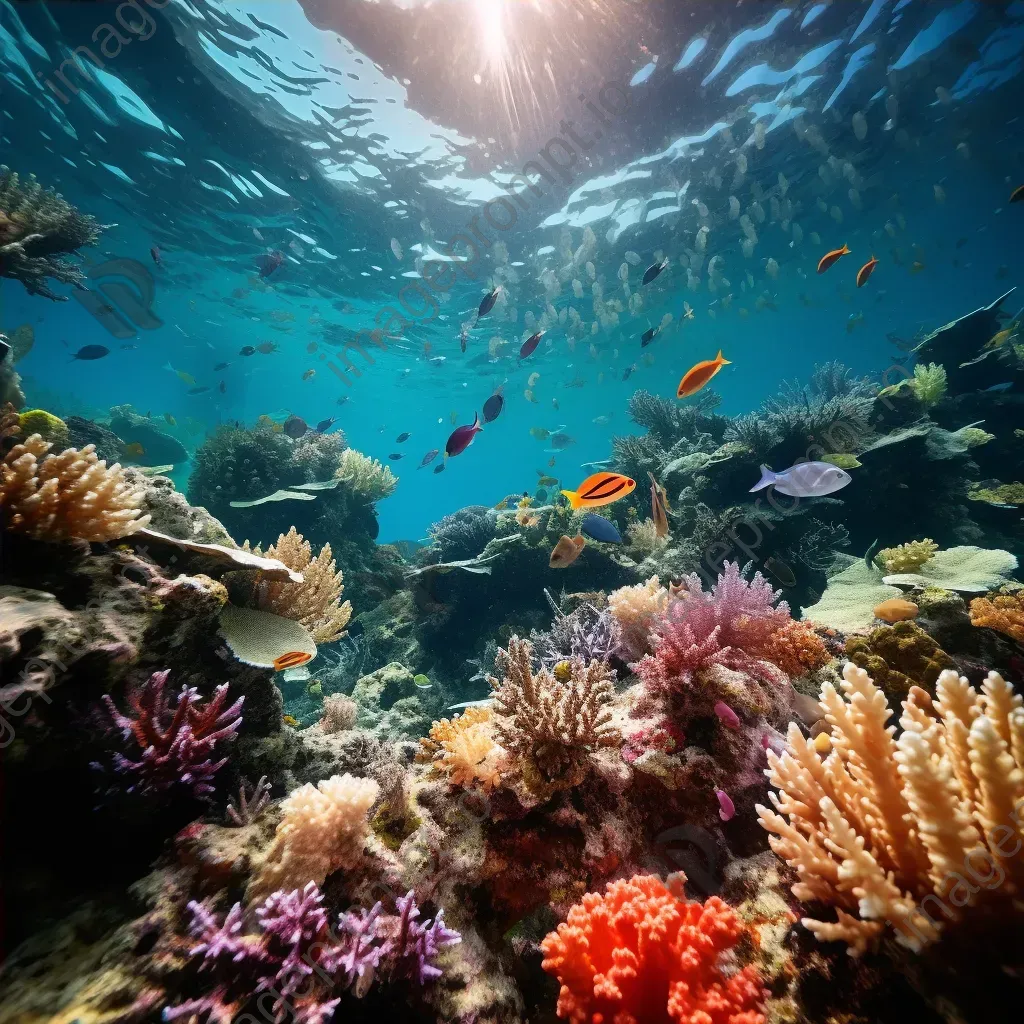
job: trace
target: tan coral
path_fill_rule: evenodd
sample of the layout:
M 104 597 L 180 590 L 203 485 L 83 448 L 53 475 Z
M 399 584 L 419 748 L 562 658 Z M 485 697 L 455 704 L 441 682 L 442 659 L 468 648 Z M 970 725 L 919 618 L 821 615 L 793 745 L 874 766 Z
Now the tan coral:
M 888 573 L 894 574 L 914 572 L 933 557 L 938 548 L 937 544 L 929 538 L 918 541 L 913 541 L 890 548 L 886 548 L 879 551 L 876 557 Z
M 571 672 L 567 682 L 559 682 L 547 668 L 534 673 L 531 666 L 532 648 L 529 642 L 513 635 L 506 651 L 499 650 L 497 660 L 504 673 L 504 680 L 489 677 L 494 696 L 495 735 L 516 762 L 528 789 L 538 794 L 571 788 L 581 782 L 589 770 L 589 756 L 600 748 L 620 745 L 623 737 L 613 725 L 609 706 L 615 690 L 608 668 L 594 659 L 586 666 L 581 659 L 570 660 Z
M 417 756 L 419 762 L 433 762 L 434 766 L 448 775 L 453 785 L 469 788 L 478 784 L 487 792 L 500 785 L 502 772 L 507 766 L 506 752 L 494 739 L 492 714 L 486 707 L 468 708 L 464 714 L 454 716 L 451 720 L 443 719 L 433 724 L 428 737 L 420 739 L 421 750 Z
M 660 583 L 655 574 L 643 584 L 619 588 L 608 595 L 608 607 L 620 628 L 623 644 L 628 654 L 636 659 L 650 652 L 649 636 L 654 625 L 663 615 L 668 603 L 669 593 Z
M 8 402 L 0 409 L 0 442 L 17 435 L 21 432 L 20 423 L 20 416 L 12 403 Z M 0 340 L 2 340 L 3 335 L 0 335 Z
M 1003 633 L 1019 642 L 1024 642 L 1024 605 L 1019 594 L 999 594 L 973 599 L 970 604 L 970 618 L 972 625 L 991 628 Z
M 57 455 L 50 454 L 51 446 L 36 433 L 11 449 L 0 464 L 0 508 L 4 511 L 7 529 L 27 534 L 37 539 L 56 542 L 76 539 L 97 542 L 117 540 L 145 527 L 151 516 L 141 514 L 145 488 L 129 485 L 119 464 L 110 466 L 96 457 L 94 445 L 87 445 L 81 451 L 71 448 Z
M 337 571 L 330 544 L 326 544 L 314 559 L 310 544 L 292 527 L 288 533 L 279 536 L 277 543 L 264 552 L 257 546 L 251 550 L 247 540 L 242 548 L 258 555 L 277 559 L 303 576 L 302 583 L 259 581 L 257 585 L 257 604 L 259 609 L 301 622 L 311 633 L 316 644 L 330 643 L 343 637 L 352 612 L 350 601 L 340 602 L 343 589 L 343 573 Z
M 820 901 L 837 908 L 835 923 L 806 918 L 802 923 L 820 939 L 846 941 L 853 956 L 864 952 L 891 926 L 898 942 L 918 952 L 939 938 L 943 927 L 958 921 L 985 902 L 1009 911 L 1024 891 L 1024 864 L 1006 850 L 1019 851 L 1024 832 L 1018 811 L 1024 796 L 1024 714 L 1022 700 L 997 673 L 990 672 L 979 694 L 952 670 L 940 673 L 934 702 L 914 694 L 903 704 L 902 733 L 896 740 L 884 694 L 865 671 L 848 662 L 843 671 L 842 697 L 829 683 L 823 687 L 821 702 L 831 729 L 831 752 L 824 756 L 791 724 L 788 749 L 780 756 L 768 751 L 769 779 L 780 792 L 770 794 L 774 810 L 758 805 L 759 821 L 771 834 L 770 845 L 798 874 L 792 893 L 802 901 Z M 967 878 L 979 879 L 976 864 L 999 867 L 998 885 L 972 885 Z

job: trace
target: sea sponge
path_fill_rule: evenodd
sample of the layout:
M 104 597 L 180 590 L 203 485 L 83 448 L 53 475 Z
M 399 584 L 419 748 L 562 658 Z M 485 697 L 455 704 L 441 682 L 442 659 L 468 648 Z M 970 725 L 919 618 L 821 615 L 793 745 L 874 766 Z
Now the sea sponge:
M 23 434 L 27 436 L 37 434 L 52 445 L 57 452 L 65 450 L 70 444 L 69 432 L 66 423 L 58 417 L 42 409 L 33 409 L 19 413 L 19 425 Z
M 393 493 L 399 481 L 387 466 L 349 447 L 340 456 L 338 467 L 334 475 L 348 484 L 352 491 L 371 502 L 381 500 Z
M 933 693 L 936 679 L 942 671 L 955 668 L 955 662 L 928 633 L 912 621 L 907 620 L 876 628 L 867 636 L 850 636 L 846 642 L 846 655 L 854 664 L 868 671 L 874 680 L 890 700 L 901 701 L 907 696 L 911 687 L 917 685 Z
M 103 228 L 93 217 L 84 215 L 52 190 L 44 190 L 32 174 L 25 180 L 6 166 L 0 166 L 0 276 L 21 280 L 28 292 L 59 301 L 66 301 L 66 297 L 53 293 L 46 284 L 48 278 L 67 284 L 79 284 L 83 278 L 81 271 L 60 257 L 77 252 L 82 246 L 94 244 Z
M 346 774 L 319 781 L 316 787 L 307 783 L 294 791 L 281 803 L 282 819 L 277 827 L 275 837 L 259 873 L 250 883 L 247 896 L 251 902 L 279 889 L 300 889 L 310 881 L 322 885 L 327 876 L 336 870 L 354 868 L 364 857 L 364 844 L 369 831 L 368 812 L 379 796 L 379 785 L 372 780 Z
M 899 739 L 887 724 L 893 713 L 867 671 L 848 663 L 843 670 L 842 696 L 827 682 L 820 695 L 831 731 L 828 752 L 820 754 L 795 724 L 790 723 L 785 752 L 767 751 L 772 809 L 758 804 L 759 821 L 770 833 L 770 846 L 799 876 L 792 890 L 798 900 L 835 906 L 838 918 L 833 922 L 804 918 L 801 923 L 821 941 L 845 941 L 854 957 L 868 951 L 890 926 L 899 944 L 917 952 L 938 939 L 943 928 L 991 910 L 1000 916 L 999 927 L 1010 928 L 1024 868 L 1011 852 L 1024 838 L 1017 810 L 1024 799 L 1024 712 L 1021 699 L 997 672 L 989 672 L 980 694 L 954 671 L 943 671 L 936 682 L 934 702 L 927 708 L 913 698 L 904 701 Z M 999 869 L 1007 884 L 987 885 L 984 899 L 973 898 L 979 889 L 967 883 L 962 871 L 978 877 L 971 865 L 980 862 Z
M 908 385 L 923 406 L 927 408 L 934 406 L 944 397 L 947 389 L 947 375 L 943 365 L 932 363 L 918 364 L 914 367 L 914 377 L 908 380 Z
M 747 931 L 738 914 L 715 895 L 702 903 L 686 901 L 678 889 L 673 893 L 657 876 L 636 876 L 610 883 L 603 894 L 588 893 L 570 909 L 566 921 L 542 941 L 543 969 L 556 976 L 561 986 L 556 1014 L 577 1024 L 605 1022 L 620 1024 L 764 1024 L 763 1005 L 767 993 L 754 966 L 722 970 L 722 965 Z
M 1004 583 L 1011 572 L 1017 568 L 1017 558 L 1009 552 L 1001 549 L 988 549 L 965 545 L 946 549 L 936 553 L 916 571 L 899 573 L 884 576 L 882 582 L 886 585 L 922 587 L 936 586 L 953 591 L 980 593 L 994 589 Z
M 349 730 L 354 726 L 358 715 L 358 704 L 348 696 L 340 693 L 335 693 L 324 697 L 322 715 L 319 723 L 323 734 L 333 734 Z
M 850 632 L 870 626 L 875 618 L 873 609 L 886 600 L 902 597 L 902 592 L 894 586 L 883 585 L 877 569 L 865 565 L 864 560 L 858 560 L 839 573 L 829 578 L 827 586 L 817 603 L 802 609 L 803 619 L 844 632 Z
M 49 454 L 51 446 L 38 435 L 32 435 L 9 451 L 0 465 L 0 508 L 5 512 L 7 529 L 28 534 L 37 539 L 57 542 L 75 539 L 100 542 L 122 538 L 148 525 L 151 516 L 141 514 L 145 488 L 129 485 L 119 464 L 109 467 L 97 457 L 91 444 L 80 450 L 68 449 L 58 455 Z
M 1019 593 L 1012 594 L 995 594 L 985 597 L 973 599 L 970 604 L 970 617 L 972 625 L 991 628 L 1003 633 L 1018 642 L 1024 643 L 1024 601 Z
M 970 491 L 967 496 L 972 500 L 986 502 L 991 504 L 1012 505 L 1024 505 L 1024 483 L 1015 482 L 1004 484 L 999 484 L 993 487 L 980 487 Z
M 815 632 L 812 624 L 802 621 L 790 620 L 772 634 L 761 652 L 761 656 L 776 665 L 792 679 L 824 667 L 832 660 L 832 655 L 822 638 Z
M 307 661 L 317 657 L 317 648 L 310 633 L 301 623 L 290 618 L 255 609 L 241 608 L 226 603 L 219 615 L 220 631 L 235 657 L 244 663 L 271 669 L 278 660 L 289 654 L 297 653 L 308 656 Z
M 886 548 L 879 551 L 876 556 L 876 561 L 880 562 L 887 573 L 905 573 L 914 571 L 930 559 L 938 549 L 938 545 L 929 538 L 918 541 L 913 541 L 891 548 Z
M 315 643 L 331 643 L 343 637 L 352 612 L 351 602 L 339 600 L 343 591 L 343 573 L 337 571 L 330 544 L 325 544 L 315 559 L 310 544 L 292 527 L 287 534 L 280 535 L 276 543 L 263 552 L 259 546 L 251 549 L 247 540 L 243 545 L 243 550 L 280 561 L 303 576 L 302 583 L 260 580 L 256 582 L 256 603 L 260 609 L 301 622 L 310 632 Z

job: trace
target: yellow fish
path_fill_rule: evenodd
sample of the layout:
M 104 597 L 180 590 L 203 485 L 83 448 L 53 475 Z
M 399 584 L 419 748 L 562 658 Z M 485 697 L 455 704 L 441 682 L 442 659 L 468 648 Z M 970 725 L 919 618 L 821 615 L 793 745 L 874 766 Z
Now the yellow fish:
M 138 458 L 145 454 L 145 449 L 140 443 L 135 442 L 123 445 L 123 454 L 125 457 Z
M 996 348 L 1002 346 L 1011 337 L 1012 331 L 1009 329 L 1004 329 L 993 336 L 982 348 L 989 349 Z
M 505 510 L 508 506 L 508 498 L 504 498 L 496 504 L 493 508 L 494 510 L 499 511 Z
M 925 268 L 925 264 L 919 261 L 914 261 L 911 266 L 909 271 L 911 275 L 915 275 L 921 273 Z
M 196 379 L 190 374 L 184 371 L 177 370 L 176 374 L 180 380 L 189 386 L 196 386 Z
M 299 724 L 298 720 L 293 716 L 289 714 L 285 714 L 282 719 L 283 723 L 293 728 L 297 727 Z
M 315 376 L 316 372 L 314 369 L 307 369 L 302 375 L 302 380 L 305 381 L 312 379 Z
M 174 416 L 168 412 L 164 414 L 165 421 L 172 426 L 176 426 L 176 420 Z
M 531 427 L 529 431 L 532 437 L 538 440 L 546 440 L 550 435 L 551 431 L 546 428 L 538 427 Z

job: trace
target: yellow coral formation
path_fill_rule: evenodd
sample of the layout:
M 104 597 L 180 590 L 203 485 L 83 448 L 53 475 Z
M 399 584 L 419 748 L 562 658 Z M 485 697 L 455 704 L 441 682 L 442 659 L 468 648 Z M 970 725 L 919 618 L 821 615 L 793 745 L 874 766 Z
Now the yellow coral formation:
M 969 492 L 968 497 L 972 500 L 1001 505 L 1024 505 L 1024 483 L 1014 482 L 1002 484 L 992 487 L 977 487 Z
M 387 497 L 393 493 L 399 481 L 388 467 L 354 449 L 348 448 L 341 455 L 334 476 L 346 482 L 353 491 L 370 501 L 377 501 Z
M 301 583 L 262 581 L 257 583 L 257 602 L 259 609 L 300 622 L 309 630 L 316 644 L 329 643 L 343 637 L 352 612 L 350 601 L 340 602 L 343 586 L 343 573 L 337 571 L 330 544 L 326 544 L 314 559 L 310 544 L 292 527 L 288 534 L 280 535 L 277 542 L 264 553 L 259 546 L 251 550 L 247 540 L 242 548 L 257 555 L 277 559 L 304 576 Z
M 608 595 L 608 608 L 620 628 L 623 646 L 631 657 L 638 658 L 649 651 L 649 635 L 654 625 L 663 615 L 667 606 L 669 593 L 660 583 L 658 576 L 654 575 L 643 584 L 619 588 Z
M 626 528 L 630 550 L 644 559 L 668 544 L 668 538 L 658 536 L 656 524 L 651 518 L 640 522 L 632 522 Z
M 936 405 L 945 395 L 947 388 L 947 375 L 943 365 L 932 363 L 925 364 L 917 364 L 914 368 L 914 376 L 907 381 L 909 386 L 923 406 L 927 408 Z
M 996 672 L 990 672 L 979 693 L 954 671 L 944 671 L 938 678 L 934 703 L 914 692 L 903 704 L 902 733 L 897 740 L 885 696 L 865 671 L 848 662 L 843 671 L 842 697 L 830 683 L 823 686 L 821 701 L 830 730 L 831 752 L 824 755 L 791 723 L 787 750 L 780 756 L 768 751 L 769 779 L 780 792 L 770 794 L 774 810 L 758 805 L 759 821 L 771 834 L 770 845 L 799 875 L 792 892 L 800 900 L 830 904 L 838 910 L 835 923 L 805 918 L 802 923 L 822 941 L 845 940 L 853 956 L 864 952 L 891 926 L 898 942 L 917 952 L 938 939 L 944 925 L 959 921 L 987 903 L 1007 912 L 1024 884 L 1024 862 L 1011 854 L 1020 849 L 1024 831 L 1018 811 L 1024 798 L 1024 711 L 1021 699 Z M 979 880 L 979 863 L 988 877 L 984 887 L 966 882 L 968 877 Z
M 1001 632 L 1019 642 L 1024 644 L 1024 601 L 1019 594 L 999 594 L 973 599 L 970 604 L 970 620 L 973 625 L 991 628 Z
M 448 775 L 452 784 L 469 788 L 479 783 L 486 792 L 501 784 L 501 770 L 506 766 L 506 753 L 494 740 L 492 714 L 487 707 L 468 708 L 463 714 L 454 716 L 451 720 L 443 719 L 433 724 L 428 737 L 420 739 L 421 749 L 417 756 L 419 762 L 433 762 L 434 766 Z
M 69 446 L 70 438 L 68 427 L 62 419 L 42 409 L 31 409 L 19 414 L 18 421 L 21 433 L 27 436 L 37 433 L 45 441 L 49 442 L 58 451 L 63 451 Z
M 95 456 L 95 447 L 91 444 L 80 450 L 68 449 L 58 455 L 49 454 L 51 446 L 37 434 L 12 448 L 0 464 L 0 508 L 5 511 L 8 529 L 26 534 L 37 539 L 56 542 L 76 539 L 99 542 L 115 540 L 131 534 L 149 524 L 150 516 L 140 514 L 145 489 L 134 487 L 127 482 L 119 464 L 109 467 Z
M 310 880 L 321 886 L 327 876 L 336 870 L 353 868 L 363 858 L 365 841 L 369 831 L 368 812 L 379 795 L 379 785 L 373 780 L 354 777 L 347 773 L 318 782 L 316 788 L 308 783 L 293 791 L 281 804 L 283 816 L 277 827 L 275 837 L 260 871 L 250 884 L 247 896 L 251 903 L 277 889 L 300 889 Z
M 886 548 L 879 551 L 876 558 L 883 566 L 887 572 L 892 574 L 913 572 L 933 557 L 939 546 L 929 538 L 918 541 L 914 541 L 891 548 Z

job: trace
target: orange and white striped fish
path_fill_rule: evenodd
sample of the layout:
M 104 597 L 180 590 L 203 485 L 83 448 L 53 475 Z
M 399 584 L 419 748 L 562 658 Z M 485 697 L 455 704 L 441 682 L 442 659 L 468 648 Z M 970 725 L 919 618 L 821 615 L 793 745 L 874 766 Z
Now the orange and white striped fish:
M 632 493 L 636 486 L 636 481 L 621 474 L 609 472 L 598 472 L 585 479 L 576 490 L 562 490 L 561 493 L 568 499 L 572 509 L 600 507 L 611 503 Z
M 312 655 L 307 652 L 299 651 L 292 651 L 284 654 L 274 659 L 273 664 L 274 671 L 281 671 L 303 665 L 312 660 Z

